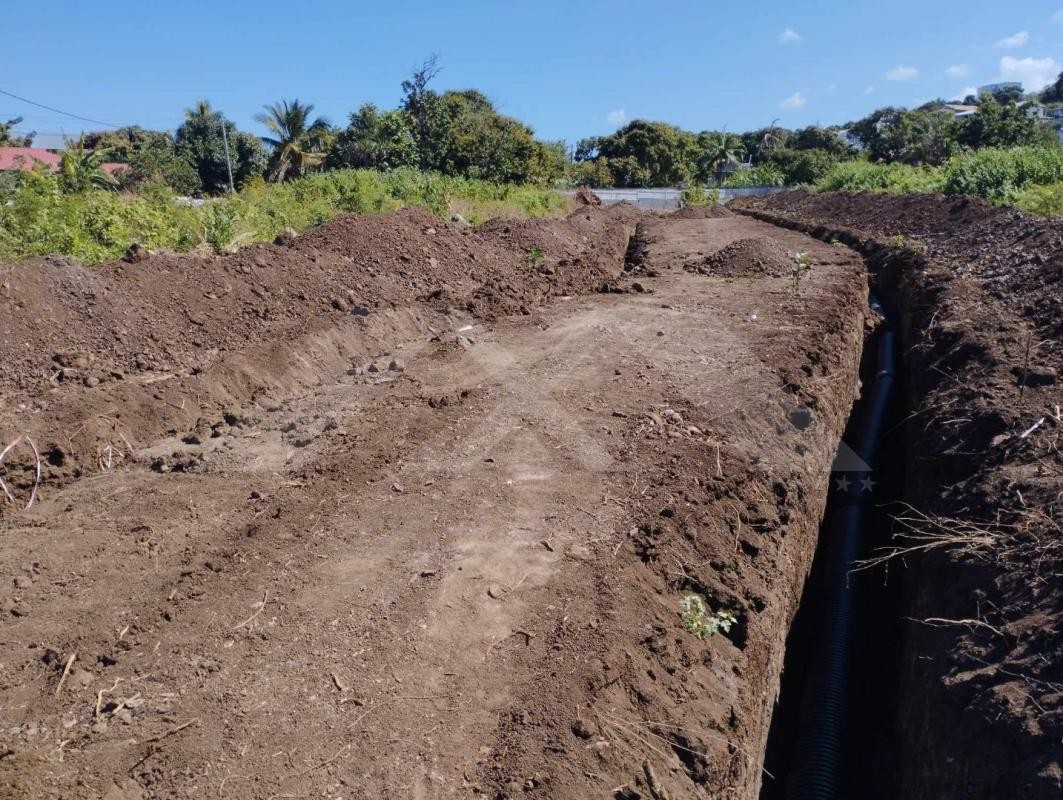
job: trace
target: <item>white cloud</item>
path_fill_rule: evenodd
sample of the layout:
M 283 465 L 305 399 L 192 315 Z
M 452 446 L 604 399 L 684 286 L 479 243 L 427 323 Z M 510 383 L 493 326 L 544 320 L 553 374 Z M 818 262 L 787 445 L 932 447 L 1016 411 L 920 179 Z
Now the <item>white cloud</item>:
M 783 45 L 798 44 L 802 43 L 804 39 L 801 35 L 792 29 L 787 28 L 778 35 L 778 42 Z
M 1063 24 L 1063 8 L 1054 14 L 1051 19 L 1052 22 L 1058 24 Z
M 1030 92 L 1039 91 L 1055 81 L 1058 75 L 1063 70 L 1063 66 L 1052 57 L 1019 59 L 1009 56 L 1003 56 L 1000 61 L 1000 76 L 1003 81 L 1012 81 L 1021 82 L 1025 91 Z
M 627 121 L 627 117 L 625 110 L 621 108 L 609 112 L 607 116 L 607 121 L 611 124 L 620 126 Z
M 885 76 L 887 80 L 894 81 L 907 81 L 915 79 L 919 76 L 919 72 L 917 68 L 903 65 L 898 66 L 886 72 Z
M 1004 38 L 998 41 L 995 46 L 999 48 L 1009 49 L 1022 47 L 1028 43 L 1030 34 L 1026 31 L 1021 31 L 1010 36 Z
M 952 100 L 962 102 L 967 97 L 972 95 L 976 97 L 978 96 L 978 91 L 976 86 L 965 86 L 955 94 Z
M 971 69 L 969 65 L 965 64 L 956 64 L 948 67 L 945 72 L 948 77 L 958 79 L 967 77 L 970 75 Z
M 781 107 L 788 109 L 798 109 L 807 105 L 807 99 L 804 94 L 798 91 L 781 102 Z
M 876 91 L 876 87 L 873 85 L 868 85 L 864 91 L 864 95 L 871 95 Z

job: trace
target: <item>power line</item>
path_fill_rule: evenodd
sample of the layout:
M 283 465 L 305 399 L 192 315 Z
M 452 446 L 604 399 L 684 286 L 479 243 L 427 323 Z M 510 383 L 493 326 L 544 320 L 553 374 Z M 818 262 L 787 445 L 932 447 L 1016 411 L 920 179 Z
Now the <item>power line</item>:
M 10 97 L 25 103 L 75 119 L 103 126 L 117 129 L 123 126 L 84 117 L 36 102 L 1 89 L 0 94 Z

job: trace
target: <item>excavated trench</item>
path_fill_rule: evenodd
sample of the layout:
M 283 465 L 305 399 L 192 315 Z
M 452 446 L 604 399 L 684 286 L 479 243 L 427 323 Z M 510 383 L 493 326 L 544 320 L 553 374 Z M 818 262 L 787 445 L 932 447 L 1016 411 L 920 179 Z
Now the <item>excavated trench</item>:
M 891 435 L 903 419 L 904 386 L 897 386 L 899 375 L 892 325 L 889 320 L 867 339 L 860 367 L 863 395 L 854 407 L 832 469 L 828 500 L 815 559 L 787 640 L 780 694 L 776 703 L 765 756 L 761 800 L 801 800 L 805 798 L 862 797 L 871 800 L 891 800 L 898 796 L 895 719 L 899 688 L 902 585 L 898 579 L 884 580 L 881 574 L 859 569 L 859 562 L 888 541 L 891 533 L 890 510 L 903 499 L 906 457 L 903 438 Z
M 1058 484 L 1051 434 L 1031 444 L 1030 420 L 1040 427 L 1057 408 L 1055 357 L 1043 352 L 1040 365 L 1031 366 L 1029 342 L 1052 338 L 1053 318 L 1042 313 L 1058 286 L 1046 274 L 1052 261 L 1042 251 L 1022 249 L 1028 239 L 1046 248 L 1046 225 L 1012 211 L 1004 215 L 1015 229 L 1007 246 L 982 230 L 990 225 L 982 220 L 953 243 L 947 235 L 971 203 L 934 199 L 933 247 L 897 236 L 879 238 L 830 223 L 831 210 L 767 211 L 744 207 L 739 213 L 859 251 L 868 263 L 871 290 L 889 310 L 897 338 L 896 387 L 874 468 L 874 495 L 864 511 L 862 543 L 853 561 L 930 536 L 946 549 L 881 559 L 873 569 L 842 570 L 854 617 L 836 750 L 825 757 L 835 772 L 815 785 L 803 779 L 825 759 L 807 740 L 823 745 L 823 705 L 830 699 L 822 684 L 822 660 L 832 629 L 839 568 L 831 563 L 840 497 L 834 485 L 814 565 L 789 635 L 782 685 L 769 736 L 761 798 L 819 798 L 1058 797 L 1062 786 L 1058 727 L 1052 721 L 1059 701 L 1058 645 L 1052 637 L 1058 606 Z M 992 548 L 981 553 L 953 548 L 963 525 L 994 539 Z M 967 252 L 972 237 L 980 237 L 982 257 L 996 266 L 997 287 L 962 273 L 988 269 Z M 865 399 L 878 366 L 875 354 L 881 329 L 869 339 L 862 367 Z M 880 215 L 908 213 L 910 203 L 899 199 L 878 201 Z M 850 445 L 866 411 L 866 400 L 856 406 L 844 441 Z M 874 228 L 872 208 L 851 215 Z

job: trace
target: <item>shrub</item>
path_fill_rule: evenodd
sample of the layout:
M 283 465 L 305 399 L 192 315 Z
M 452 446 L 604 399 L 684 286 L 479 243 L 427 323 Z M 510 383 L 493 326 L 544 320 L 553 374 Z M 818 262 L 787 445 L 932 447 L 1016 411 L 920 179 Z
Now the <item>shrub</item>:
M 949 194 L 973 194 L 997 201 L 1009 201 L 1015 198 L 1019 191 L 1031 185 L 1045 185 L 1063 182 L 1063 147 L 1025 147 L 1010 149 L 983 149 L 953 160 L 945 169 L 944 191 Z
M 820 190 L 837 191 L 875 191 L 897 193 L 911 193 L 941 191 L 943 186 L 943 172 L 940 168 L 930 167 L 912 167 L 897 163 L 889 164 L 877 164 L 862 160 L 836 164 L 816 185 Z
M 700 184 L 693 184 L 683 189 L 681 196 L 682 202 L 684 206 L 708 206 L 714 202 L 710 196 Z
M 784 173 L 776 167 L 770 164 L 762 164 L 749 169 L 736 172 L 729 176 L 722 186 L 726 188 L 740 188 L 758 186 L 784 186 L 786 182 Z
M 1014 204 L 1023 210 L 1048 216 L 1063 216 L 1063 182 L 1040 186 L 1031 186 L 1017 193 L 1014 199 Z

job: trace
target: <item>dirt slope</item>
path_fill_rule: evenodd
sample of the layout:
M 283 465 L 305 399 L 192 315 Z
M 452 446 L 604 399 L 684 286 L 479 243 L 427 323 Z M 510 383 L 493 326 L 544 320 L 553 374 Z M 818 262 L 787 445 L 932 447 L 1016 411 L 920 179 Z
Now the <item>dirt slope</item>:
M 898 723 L 903 797 L 1054 798 L 1063 793 L 1063 461 L 1060 450 L 1063 354 L 1063 221 L 1041 218 L 967 198 L 794 192 L 743 203 L 745 211 L 830 240 L 836 238 L 864 251 L 872 266 L 874 288 L 899 311 L 903 337 L 908 418 L 902 427 L 908 450 L 906 508 L 898 509 L 896 549 L 883 574 L 905 582 L 907 626 Z
M 642 250 L 656 277 L 623 277 L 623 258 L 635 213 L 587 208 L 563 223 L 499 223 L 466 233 L 414 212 L 332 222 L 287 248 L 263 247 L 224 259 L 164 259 L 87 271 L 71 265 L 5 267 L 2 436 L 30 433 L 48 456 L 39 504 L 25 513 L 8 504 L 0 524 L 4 628 L 0 647 L 0 794 L 18 798 L 353 797 L 754 797 L 786 633 L 815 545 L 829 465 L 853 399 L 866 310 L 864 266 L 854 254 L 742 218 L 672 220 Z M 755 236 L 774 236 L 787 249 L 813 250 L 821 266 L 795 296 L 788 279 L 763 276 L 733 282 L 684 272 L 671 255 L 710 251 Z M 682 629 L 678 603 L 689 592 L 739 618 L 730 635 L 701 640 Z M 22 500 L 32 481 L 28 449 L 18 447 L 1 473 Z M 55 354 L 72 354 L 63 380 L 46 384 Z M 587 294 L 606 281 L 625 293 Z

